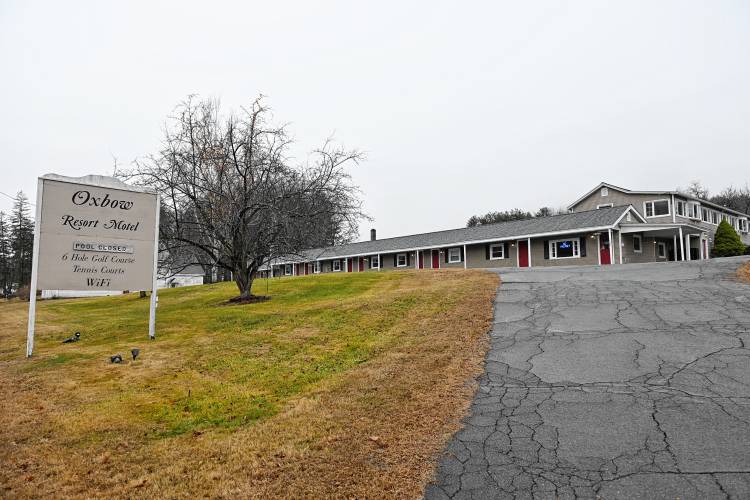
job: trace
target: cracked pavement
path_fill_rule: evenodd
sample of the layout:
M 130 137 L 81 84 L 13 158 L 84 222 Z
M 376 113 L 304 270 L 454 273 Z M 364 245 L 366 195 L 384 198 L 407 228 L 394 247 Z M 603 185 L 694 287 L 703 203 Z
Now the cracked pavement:
M 564 268 L 500 271 L 503 281 L 497 292 L 494 323 L 484 372 L 462 430 L 454 435 L 438 465 L 435 478 L 425 491 L 426 499 L 503 498 L 750 498 L 750 286 L 734 280 L 734 271 L 746 257 L 686 263 L 632 264 L 623 266 Z

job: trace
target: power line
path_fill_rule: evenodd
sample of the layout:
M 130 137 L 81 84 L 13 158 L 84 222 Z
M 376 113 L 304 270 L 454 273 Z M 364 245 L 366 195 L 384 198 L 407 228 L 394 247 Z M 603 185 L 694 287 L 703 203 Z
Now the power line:
M 10 199 L 14 201 L 16 200 L 16 198 L 1 191 L 0 190 L 0 195 L 3 195 Z M 27 201 L 28 204 L 32 206 L 35 206 L 35 204 Z

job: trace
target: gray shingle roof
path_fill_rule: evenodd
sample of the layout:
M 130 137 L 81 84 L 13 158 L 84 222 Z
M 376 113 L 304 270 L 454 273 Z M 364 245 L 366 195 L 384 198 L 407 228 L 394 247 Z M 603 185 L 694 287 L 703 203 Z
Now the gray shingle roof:
M 394 252 L 404 250 L 431 248 L 488 241 L 498 241 L 561 232 L 582 232 L 593 229 L 613 226 L 623 215 L 630 205 L 620 206 L 560 215 L 447 230 L 406 236 L 359 242 L 319 249 L 308 250 L 303 253 L 303 258 L 288 259 L 293 261 L 340 258 L 352 256 Z

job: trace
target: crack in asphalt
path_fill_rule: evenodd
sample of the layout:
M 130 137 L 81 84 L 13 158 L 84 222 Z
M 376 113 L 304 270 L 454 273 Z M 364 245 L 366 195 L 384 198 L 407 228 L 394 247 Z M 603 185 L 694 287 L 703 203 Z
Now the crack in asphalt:
M 698 263 L 633 266 L 633 278 L 625 277 L 616 265 L 598 272 L 569 270 L 563 279 L 545 270 L 504 280 L 497 293 L 491 343 L 480 384 L 463 427 L 451 440 L 425 493 L 427 499 L 507 498 L 750 498 L 750 352 L 744 339 L 750 327 L 750 287 L 726 277 L 738 266 L 738 260 L 716 260 Z M 606 272 L 613 272 L 613 279 L 603 279 Z

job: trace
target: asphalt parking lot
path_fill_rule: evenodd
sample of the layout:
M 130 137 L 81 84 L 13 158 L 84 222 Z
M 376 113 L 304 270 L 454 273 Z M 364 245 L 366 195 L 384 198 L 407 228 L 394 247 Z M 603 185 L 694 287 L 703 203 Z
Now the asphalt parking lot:
M 504 272 L 496 300 L 495 320 L 486 367 L 464 428 L 454 436 L 440 462 L 435 481 L 426 489 L 426 499 L 463 498 L 750 498 L 750 285 L 737 282 L 732 275 L 743 258 L 682 263 L 636 264 L 623 266 L 544 269 Z

